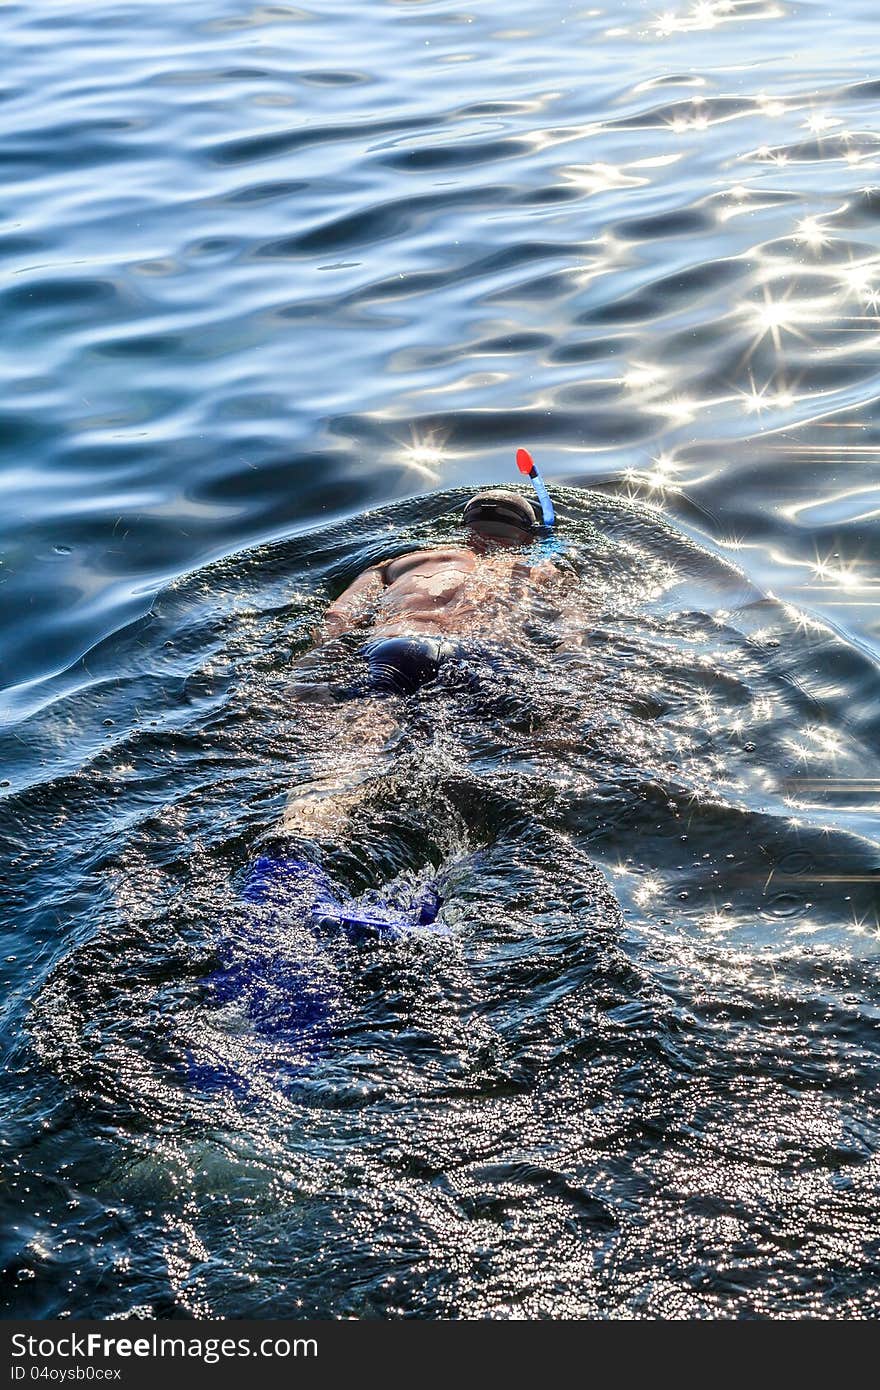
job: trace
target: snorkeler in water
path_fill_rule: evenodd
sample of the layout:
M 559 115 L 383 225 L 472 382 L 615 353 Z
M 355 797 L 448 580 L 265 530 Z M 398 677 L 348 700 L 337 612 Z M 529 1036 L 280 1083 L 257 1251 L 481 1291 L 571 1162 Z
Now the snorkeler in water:
M 311 650 L 298 665 L 298 676 L 309 674 L 309 662 L 350 634 L 364 634 L 355 661 L 360 667 L 351 685 L 331 692 L 325 684 L 296 683 L 296 694 L 305 700 L 343 700 L 349 709 L 345 731 L 338 730 L 334 742 L 334 770 L 300 787 L 288 803 L 281 829 L 284 833 L 317 841 L 344 835 L 349 817 L 375 780 L 386 748 L 399 725 L 396 708 L 373 696 L 410 696 L 450 672 L 455 680 L 473 672 L 473 659 L 494 662 L 499 652 L 512 645 L 534 612 L 535 595 L 573 577 L 546 556 L 532 557 L 526 550 L 549 531 L 555 520 L 552 503 L 529 453 L 519 450 L 516 463 L 534 482 L 538 501 L 508 489 L 481 490 L 466 503 L 462 518 L 467 531 L 467 544 L 414 551 L 368 568 L 327 609 Z M 296 859 L 292 871 L 324 894 L 329 890 L 313 865 Z
M 536 595 L 573 576 L 546 557 L 527 551 L 553 527 L 553 506 L 530 455 L 520 449 L 516 463 L 534 482 L 538 503 L 512 490 L 492 489 L 474 494 L 463 510 L 467 544 L 410 552 L 366 569 L 327 609 L 310 652 L 297 664 L 294 695 L 302 700 L 303 719 L 322 727 L 312 701 L 335 705 L 325 736 L 334 769 L 299 787 L 287 806 L 280 830 L 281 842 L 252 862 L 241 896 L 255 911 L 239 938 L 223 945 L 220 968 L 208 981 L 216 1001 L 242 1000 L 258 1028 L 315 1045 L 329 1008 L 320 988 L 296 962 L 287 979 L 290 1009 L 265 1008 L 265 971 L 277 973 L 278 947 L 291 913 L 307 921 L 316 932 L 343 932 L 351 941 L 374 936 L 393 941 L 415 930 L 447 931 L 440 914 L 444 899 L 443 875 L 434 873 L 416 885 L 391 880 L 362 897 L 352 897 L 326 866 L 323 845 L 346 842 L 354 810 L 365 805 L 381 777 L 384 750 L 390 748 L 402 713 L 398 700 L 383 697 L 409 697 L 450 672 L 459 680 L 474 661 L 494 666 L 500 653 L 509 651 L 534 613 Z M 321 670 L 321 653 L 361 632 L 354 683 L 343 689 L 308 680 L 310 657 Z M 210 1067 L 199 1080 L 210 1083 Z
M 572 573 L 547 558 L 524 553 L 534 542 L 551 533 L 555 520 L 553 504 L 531 456 L 522 448 L 517 455 L 517 466 L 534 482 L 537 500 L 508 489 L 479 491 L 465 504 L 462 519 L 467 530 L 467 545 L 417 550 L 369 567 L 328 607 L 310 650 L 297 664 L 295 694 L 304 701 L 344 699 L 349 709 L 343 772 L 316 779 L 291 798 L 283 828 L 317 836 L 341 830 L 361 782 L 372 780 L 380 751 L 397 726 L 396 713 L 368 696 L 408 696 L 448 673 L 467 678 L 471 658 L 492 659 L 512 645 L 533 615 L 536 596 L 572 579 Z M 342 690 L 308 679 L 324 653 L 351 634 L 362 634 L 353 680 Z
M 545 530 L 549 500 L 543 487 L 542 506 L 512 490 L 494 489 L 477 493 L 466 504 L 462 518 L 468 531 L 468 545 L 411 552 L 368 568 L 330 605 L 317 636 L 318 646 L 359 628 L 366 633 L 362 653 L 367 667 L 361 693 L 408 695 L 437 678 L 443 665 L 467 659 L 468 650 L 490 641 L 503 642 L 505 630 L 529 609 L 530 591 L 559 581 L 563 572 L 547 558 L 531 561 L 520 553 Z M 529 455 L 521 449 L 521 469 L 525 460 L 535 469 Z

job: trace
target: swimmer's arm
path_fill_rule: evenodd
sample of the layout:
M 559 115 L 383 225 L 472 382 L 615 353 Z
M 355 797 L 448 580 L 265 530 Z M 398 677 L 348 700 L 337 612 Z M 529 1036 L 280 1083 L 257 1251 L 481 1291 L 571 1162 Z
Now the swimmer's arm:
M 577 578 L 575 572 L 568 567 L 563 568 L 549 560 L 545 559 L 530 567 L 529 576 L 530 582 L 541 588 L 564 583 L 570 583 Z
M 514 593 L 521 598 L 527 598 L 530 589 L 544 591 L 552 588 L 558 591 L 565 583 L 574 577 L 572 572 L 559 566 L 547 559 L 542 559 L 536 564 L 530 564 L 524 560 L 516 560 L 511 567 L 511 579 Z
M 327 609 L 320 627 L 315 635 L 316 642 L 320 643 L 335 638 L 369 620 L 373 613 L 375 605 L 385 586 L 384 565 L 371 566 L 355 579 Z

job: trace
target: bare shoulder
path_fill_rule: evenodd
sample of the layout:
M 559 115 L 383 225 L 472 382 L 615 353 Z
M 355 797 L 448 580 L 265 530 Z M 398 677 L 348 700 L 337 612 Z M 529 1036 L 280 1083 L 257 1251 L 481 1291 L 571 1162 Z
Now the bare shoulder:
M 469 570 L 474 568 L 475 558 L 470 549 L 449 547 L 410 552 L 385 564 L 384 571 L 387 583 L 391 584 L 408 572 L 417 569 L 433 571 L 446 566 Z

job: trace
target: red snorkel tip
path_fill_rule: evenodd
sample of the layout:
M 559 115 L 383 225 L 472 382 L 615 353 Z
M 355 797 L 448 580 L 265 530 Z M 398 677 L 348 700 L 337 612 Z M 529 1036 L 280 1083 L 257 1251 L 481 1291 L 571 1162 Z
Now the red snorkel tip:
M 519 470 L 527 476 L 531 476 L 535 469 L 535 465 L 531 455 L 525 448 L 518 448 L 516 455 L 516 463 Z

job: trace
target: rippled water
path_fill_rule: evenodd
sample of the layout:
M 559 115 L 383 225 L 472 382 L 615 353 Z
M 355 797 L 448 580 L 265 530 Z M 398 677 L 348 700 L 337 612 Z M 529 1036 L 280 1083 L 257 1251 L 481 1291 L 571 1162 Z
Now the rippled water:
M 2 1092 L 4 1306 L 19 1315 L 692 1316 L 876 1316 L 878 1179 L 878 566 L 880 89 L 870 8 L 714 0 L 681 7 L 410 3 L 352 6 L 92 4 L 8 5 L 1 115 L 3 374 L 0 560 L 4 1088 Z M 556 489 L 564 541 L 582 584 L 531 623 L 477 690 L 440 686 L 382 706 L 395 723 L 345 835 L 318 847 L 335 874 L 353 887 L 439 875 L 446 932 L 357 945 L 258 914 L 239 896 L 249 862 L 278 825 L 291 790 L 346 763 L 357 731 L 357 701 L 304 713 L 290 698 L 290 668 L 328 597 L 373 559 L 457 535 L 456 512 L 473 484 L 509 479 L 516 444 L 532 447 Z M 206 983 L 227 953 L 250 955 L 252 996 L 223 1003 Z M 319 1025 L 303 1018 L 300 978 L 321 1000 Z

